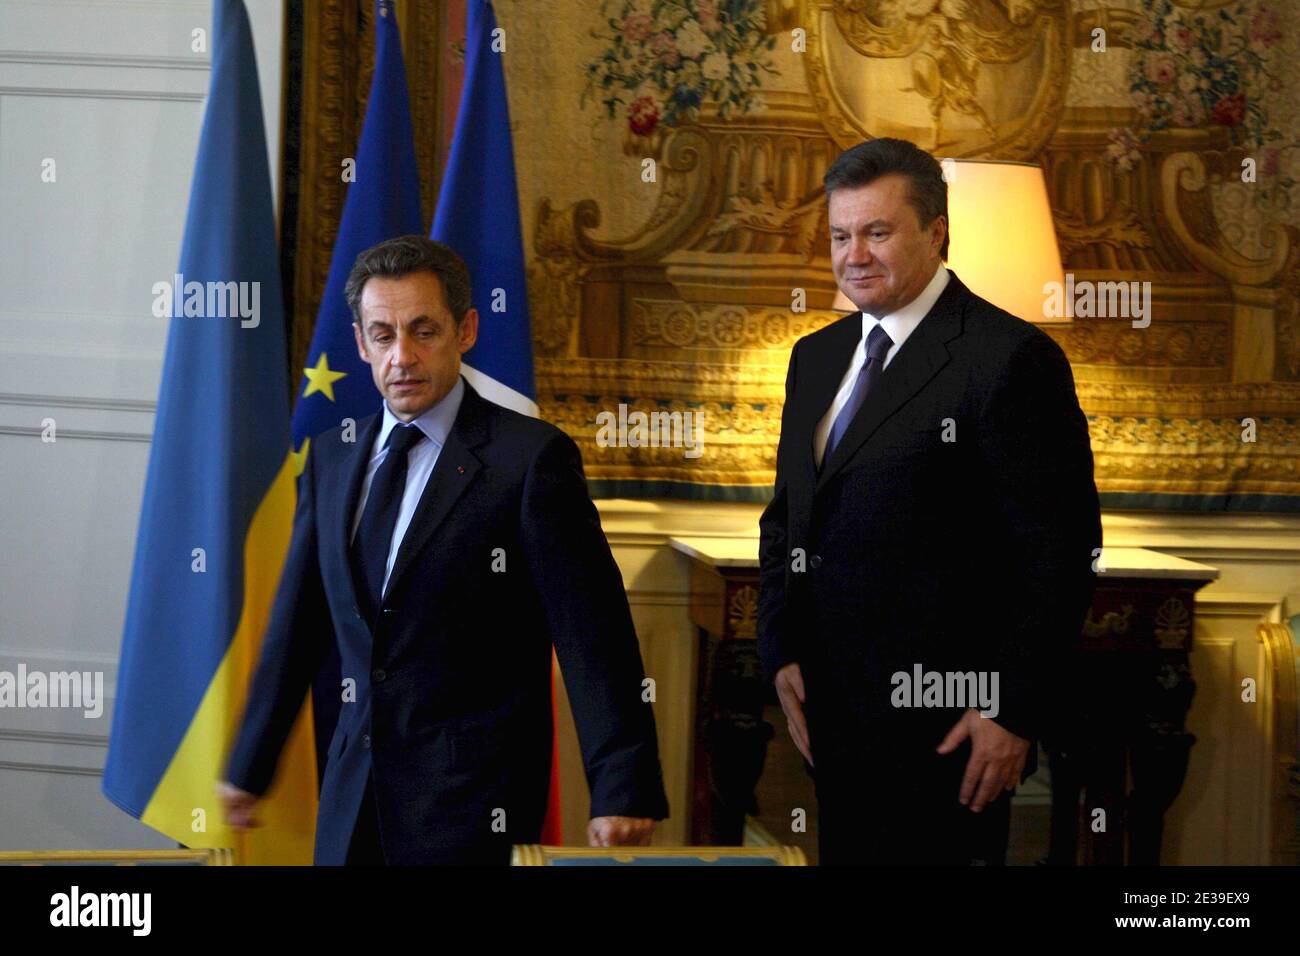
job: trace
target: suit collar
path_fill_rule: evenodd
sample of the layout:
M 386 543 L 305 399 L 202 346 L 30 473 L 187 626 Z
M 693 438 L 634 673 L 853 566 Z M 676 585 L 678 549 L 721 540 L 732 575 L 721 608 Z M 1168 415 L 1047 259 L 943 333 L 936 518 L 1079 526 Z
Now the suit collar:
M 951 360 L 946 343 L 962 333 L 964 304 L 971 293 L 954 272 L 949 272 L 947 284 L 928 313 L 892 359 L 862 410 L 854 419 L 815 480 L 815 488 L 819 491 L 887 419 L 904 405 Z M 821 416 L 829 406 L 838 385 L 839 377 L 822 374 L 817 377 L 818 386 L 812 421 L 806 426 L 808 439 L 806 467 L 815 474 L 811 434 Z M 840 330 L 826 338 L 826 353 L 814 359 L 814 368 L 826 369 L 834 349 L 843 349 L 848 333 Z M 848 322 L 849 329 L 856 335 L 858 330 L 855 323 Z M 841 364 L 848 351 L 839 351 Z
M 892 342 L 900 348 L 931 311 L 950 280 L 951 275 L 941 261 L 931 279 L 916 298 L 901 308 L 883 317 L 861 312 L 862 333 L 864 342 L 873 327 L 877 324 L 881 325 Z
M 447 517 L 456 501 L 481 470 L 482 462 L 472 451 L 486 442 L 490 436 L 488 417 L 490 405 L 462 376 L 456 387 L 463 389 L 455 417 L 401 544 L 388 583 L 388 592 L 393 592 L 416 555 L 436 529 Z M 334 516 L 336 547 L 341 548 L 343 562 L 350 568 L 349 539 L 353 517 L 372 449 L 384 423 L 385 414 L 376 413 L 358 423 L 358 439 L 346 465 L 343 505 Z M 352 575 L 348 574 L 353 606 L 358 606 Z
M 475 479 L 482 468 L 482 460 L 472 451 L 489 440 L 490 434 L 488 416 L 491 405 L 462 377 L 464 393 L 455 421 L 420 498 L 410 524 L 402 540 L 388 583 L 388 593 L 395 593 L 419 552 L 450 514 L 456 502 Z
M 361 487 L 378 434 L 383 423 L 383 415 L 374 414 L 358 422 L 358 436 L 350 453 L 345 459 L 345 478 L 342 485 L 342 499 L 331 519 L 333 525 L 332 538 L 346 568 L 351 572 L 350 541 L 353 518 Z M 360 607 L 353 573 L 348 573 L 346 577 L 350 601 L 354 609 Z
M 458 377 L 456 382 L 446 395 L 412 422 L 433 444 L 440 448 L 445 444 L 461 406 L 467 383 L 463 377 Z M 381 423 L 376 442 L 372 448 L 376 451 L 383 448 L 393 428 L 402 423 L 384 401 L 382 406 Z

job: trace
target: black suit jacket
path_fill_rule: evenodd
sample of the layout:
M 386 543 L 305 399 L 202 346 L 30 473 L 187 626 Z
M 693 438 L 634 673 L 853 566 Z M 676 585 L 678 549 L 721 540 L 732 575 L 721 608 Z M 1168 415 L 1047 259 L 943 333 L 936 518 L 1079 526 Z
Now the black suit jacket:
M 766 677 L 790 662 L 800 662 L 805 681 L 810 736 L 816 765 L 842 752 L 849 761 L 865 745 L 937 746 L 958 713 L 891 706 L 892 675 L 920 664 L 925 671 L 998 671 L 999 725 L 1028 740 L 1039 739 L 1053 716 L 1053 686 L 1067 650 L 1077 641 L 1094 586 L 1093 561 L 1101 544 L 1100 512 L 1087 427 L 1064 352 L 1045 332 L 977 297 L 954 274 L 932 309 L 899 349 L 819 475 L 813 459 L 813 430 L 830 406 L 863 328 L 859 312 L 798 340 L 790 358 L 777 462 L 775 495 L 761 517 L 761 580 L 758 637 Z
M 356 681 L 356 703 L 343 702 L 322 784 L 315 853 L 317 864 L 343 864 L 368 776 L 372 773 L 385 860 L 397 864 L 507 862 L 510 844 L 538 842 L 546 806 L 551 756 L 551 649 L 554 645 L 570 697 L 591 792 L 591 816 L 667 817 L 651 705 L 642 701 L 643 667 L 622 580 L 587 492 L 578 446 L 558 428 L 486 401 L 467 382 L 461 407 L 400 547 L 374 627 L 359 612 L 347 550 L 351 523 L 381 414 L 359 421 L 355 442 L 344 442 L 339 428 L 314 438 L 300 482 L 292 540 L 243 723 L 228 763 L 227 780 L 251 793 L 263 794 L 271 782 L 280 751 L 330 640 L 336 640 L 344 678 Z

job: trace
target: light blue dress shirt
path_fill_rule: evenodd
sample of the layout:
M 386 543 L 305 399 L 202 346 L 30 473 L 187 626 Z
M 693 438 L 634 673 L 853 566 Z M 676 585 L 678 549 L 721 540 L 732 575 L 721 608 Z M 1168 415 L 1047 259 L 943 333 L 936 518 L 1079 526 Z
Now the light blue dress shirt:
M 383 585 L 385 592 L 401 543 L 416 510 L 421 496 L 457 416 L 465 390 L 464 378 L 459 377 L 451 391 L 412 423 L 423 432 L 427 440 L 416 443 L 408 453 L 408 468 L 398 516 L 388 554 Z M 363 514 L 373 477 L 388 453 L 385 444 L 392 429 L 402 422 L 392 413 L 385 400 L 382 424 L 374 443 L 354 514 L 349 541 L 354 539 Z

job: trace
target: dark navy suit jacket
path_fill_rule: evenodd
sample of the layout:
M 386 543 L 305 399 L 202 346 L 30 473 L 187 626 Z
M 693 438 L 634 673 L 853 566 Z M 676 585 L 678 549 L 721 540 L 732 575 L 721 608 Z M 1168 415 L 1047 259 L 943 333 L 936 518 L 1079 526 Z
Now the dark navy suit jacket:
M 664 819 L 667 813 L 651 705 L 643 701 L 643 666 L 622 581 L 586 488 L 579 449 L 560 429 L 486 401 L 467 382 L 462 405 L 400 546 L 378 618 L 371 624 L 360 612 L 349 562 L 348 535 L 381 414 L 360 421 L 352 443 L 336 428 L 313 439 L 300 481 L 292 540 L 241 729 L 228 762 L 227 780 L 251 793 L 263 794 L 272 781 L 279 754 L 331 639 L 337 643 L 343 678 L 356 681 L 356 703 L 345 702 L 330 746 L 321 792 L 315 851 L 316 864 L 344 864 L 367 779 L 373 773 L 381 839 L 387 863 L 507 863 L 511 844 L 539 842 L 547 802 L 551 749 L 550 650 L 555 647 L 574 713 L 590 790 L 592 816 L 620 815 Z
M 1100 511 L 1088 431 L 1065 353 L 1045 332 L 974 295 L 954 273 L 933 307 L 901 347 L 819 473 L 813 451 L 814 429 L 831 404 L 862 331 L 862 314 L 856 312 L 797 341 L 789 362 L 773 499 L 762 515 L 758 644 L 768 679 L 789 662 L 801 663 L 810 740 L 816 767 L 860 764 L 869 747 L 928 755 L 960 715 L 960 711 L 898 708 L 893 701 L 893 674 L 922 671 L 999 674 L 997 723 L 1026 740 L 1042 739 L 1059 713 L 1062 669 L 1078 639 L 1096 582 L 1092 564 L 1101 545 Z

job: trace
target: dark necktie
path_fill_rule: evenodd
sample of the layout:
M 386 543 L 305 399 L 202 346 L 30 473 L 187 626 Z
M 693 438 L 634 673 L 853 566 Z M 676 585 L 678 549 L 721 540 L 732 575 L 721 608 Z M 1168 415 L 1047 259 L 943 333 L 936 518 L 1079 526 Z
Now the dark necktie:
M 893 342 L 878 322 L 871 330 L 866 339 L 866 358 L 859 372 L 848 400 L 833 422 L 821 460 L 822 468 L 826 464 L 869 393 L 881 376 L 885 357 Z
M 372 478 L 363 514 L 352 544 L 352 562 L 358 593 L 366 618 L 373 623 L 375 612 L 379 608 L 389 552 L 403 497 L 408 466 L 408 453 L 424 436 L 417 426 L 398 424 L 391 430 L 386 443 L 387 454 Z

